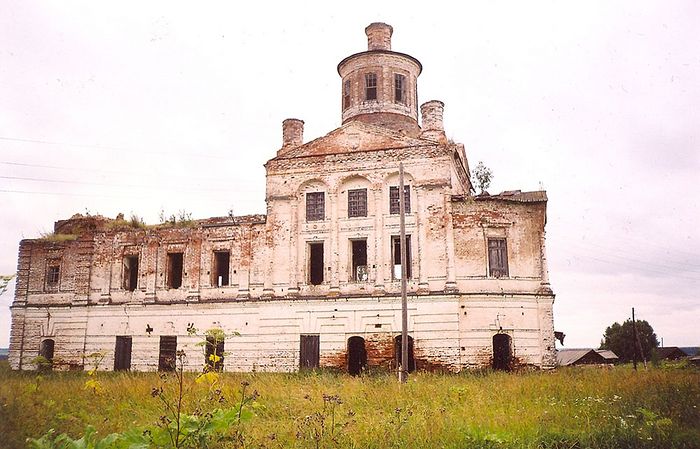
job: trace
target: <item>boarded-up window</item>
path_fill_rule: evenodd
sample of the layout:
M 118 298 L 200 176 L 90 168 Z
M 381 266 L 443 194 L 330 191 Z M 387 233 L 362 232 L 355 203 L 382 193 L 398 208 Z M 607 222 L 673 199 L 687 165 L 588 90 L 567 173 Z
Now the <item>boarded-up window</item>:
M 392 236 L 392 263 L 393 269 L 392 276 L 394 280 L 401 280 L 401 259 L 400 236 Z M 406 235 L 406 243 L 405 247 L 406 253 L 406 276 L 408 280 L 412 277 L 411 268 L 412 264 L 411 259 L 411 242 L 410 235 Z
M 367 217 L 367 188 L 364 189 L 356 189 L 348 190 L 348 217 Z
M 345 82 L 344 80 L 343 91 L 343 110 L 344 110 L 350 107 L 351 103 L 351 97 L 350 92 L 351 88 L 351 84 L 350 80 L 346 80 Z
M 214 251 L 214 266 L 212 272 L 212 286 L 229 286 L 230 251 Z
M 46 286 L 53 289 L 58 287 L 60 276 L 60 261 L 56 260 L 50 260 L 47 266 L 46 279 Z
M 507 248 L 505 239 L 488 239 L 488 252 L 489 276 L 497 278 L 508 276 Z
M 176 289 L 182 287 L 183 271 L 183 253 L 168 253 L 167 258 L 167 287 L 171 289 Z
M 317 221 L 325 219 L 325 196 L 324 192 L 310 192 L 306 194 L 306 221 Z
M 324 246 L 322 241 L 318 243 L 309 243 L 309 283 L 313 285 L 319 285 L 323 283 L 324 277 Z
M 367 73 L 365 76 L 365 100 L 377 100 L 377 77 L 375 73 Z
M 133 256 L 128 256 L 124 257 L 123 262 L 123 286 L 124 290 L 133 291 L 137 289 L 138 282 L 139 264 L 139 257 L 135 255 Z
M 398 74 L 394 74 L 394 99 L 396 103 L 406 103 L 406 91 L 405 93 L 406 85 L 406 79 L 404 75 Z
M 160 336 L 159 359 L 159 364 L 158 371 L 174 371 L 176 366 L 177 346 L 177 336 Z
M 219 338 L 210 335 L 206 337 L 205 356 L 205 362 L 208 371 L 223 371 L 224 355 L 224 350 L 225 342 L 223 338 Z
M 300 335 L 300 370 L 319 368 L 320 356 L 320 344 L 319 335 Z
M 117 336 L 116 339 L 115 349 L 114 368 L 115 371 L 130 370 L 131 364 L 132 342 L 132 337 L 128 336 Z
M 367 256 L 367 240 L 351 240 L 352 256 L 352 279 L 356 281 L 368 281 Z
M 399 190 L 398 186 L 390 186 L 390 214 L 400 214 L 400 205 Z M 410 185 L 404 185 L 404 199 L 405 213 L 411 213 L 410 196 Z

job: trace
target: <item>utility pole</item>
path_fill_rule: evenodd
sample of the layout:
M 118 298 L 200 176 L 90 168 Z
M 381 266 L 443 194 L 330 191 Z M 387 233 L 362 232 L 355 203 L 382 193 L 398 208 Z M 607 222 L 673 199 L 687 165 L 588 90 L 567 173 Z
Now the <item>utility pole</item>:
M 637 333 L 634 308 L 633 306 L 632 310 L 632 314 L 633 336 L 633 349 L 634 347 L 633 354 L 633 365 L 635 372 L 637 369 Z
M 407 307 L 407 286 L 406 247 L 405 224 L 405 203 L 403 162 L 399 163 L 399 188 L 400 244 L 401 274 L 401 290 L 402 312 L 402 327 L 401 350 L 401 362 L 399 368 L 399 381 L 404 384 L 408 379 L 408 335 L 407 328 L 408 324 Z

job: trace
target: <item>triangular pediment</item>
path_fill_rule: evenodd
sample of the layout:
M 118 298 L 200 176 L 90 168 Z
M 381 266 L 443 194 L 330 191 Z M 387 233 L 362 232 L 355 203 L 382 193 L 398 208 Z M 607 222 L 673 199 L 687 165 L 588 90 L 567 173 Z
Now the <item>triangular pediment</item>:
M 275 159 L 286 159 L 347 153 L 376 151 L 409 147 L 434 145 L 438 143 L 428 139 L 412 137 L 384 127 L 368 124 L 358 121 L 351 121 L 321 137 L 300 146 L 281 150 Z

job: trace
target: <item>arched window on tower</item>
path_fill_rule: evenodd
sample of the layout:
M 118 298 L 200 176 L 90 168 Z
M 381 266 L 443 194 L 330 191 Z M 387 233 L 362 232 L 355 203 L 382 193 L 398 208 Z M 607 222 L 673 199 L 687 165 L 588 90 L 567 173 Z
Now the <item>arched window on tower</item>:
M 365 76 L 365 100 L 377 100 L 377 80 L 376 73 L 367 73 Z

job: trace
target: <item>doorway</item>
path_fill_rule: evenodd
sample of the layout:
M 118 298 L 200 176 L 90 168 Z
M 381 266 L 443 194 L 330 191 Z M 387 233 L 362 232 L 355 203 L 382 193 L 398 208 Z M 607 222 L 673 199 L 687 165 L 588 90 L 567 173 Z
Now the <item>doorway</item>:
M 362 337 L 356 336 L 348 338 L 348 370 L 349 374 L 355 376 L 360 374 L 367 364 L 367 355 L 365 345 L 365 341 Z
M 509 335 L 500 333 L 493 336 L 493 369 L 498 370 L 510 370 L 511 368 L 512 357 L 511 348 L 511 339 Z

